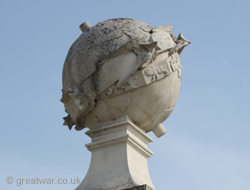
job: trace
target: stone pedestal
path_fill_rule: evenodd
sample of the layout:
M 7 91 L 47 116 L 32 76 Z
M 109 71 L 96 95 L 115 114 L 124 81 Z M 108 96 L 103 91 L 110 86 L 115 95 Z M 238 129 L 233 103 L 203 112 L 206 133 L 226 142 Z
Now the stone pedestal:
M 125 190 L 154 190 L 152 188 L 146 185 L 141 185 L 143 186 L 132 187 L 134 188 L 122 189 Z
M 92 154 L 91 163 L 87 174 L 82 182 L 75 190 L 117 190 L 133 188 L 138 188 L 136 187 L 145 185 L 151 189 L 155 190 L 149 175 L 147 163 L 147 158 L 151 157 L 153 153 L 147 148 L 147 144 L 153 141 L 152 139 L 145 134 L 145 132 L 132 123 L 129 118 L 126 116 L 119 119 L 104 124 L 100 127 L 87 131 L 86 134 L 92 138 L 92 143 L 85 145 Z

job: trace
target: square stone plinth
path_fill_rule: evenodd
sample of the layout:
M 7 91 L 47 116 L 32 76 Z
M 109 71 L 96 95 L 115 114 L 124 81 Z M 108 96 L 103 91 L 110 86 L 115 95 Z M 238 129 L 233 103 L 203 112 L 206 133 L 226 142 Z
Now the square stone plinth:
M 90 167 L 84 179 L 76 189 L 77 190 L 119 190 L 124 189 L 137 190 L 155 190 L 150 178 L 148 170 L 147 160 L 153 153 L 147 147 L 148 143 L 152 142 L 153 140 L 145 134 L 145 132 L 137 126 L 126 116 L 112 122 L 103 124 L 99 127 L 87 131 L 86 134 L 92 138 L 91 143 L 85 145 L 92 154 Z M 146 186 L 152 187 L 150 189 Z
M 154 190 L 152 188 L 146 185 L 140 185 L 142 186 L 138 186 L 126 189 L 121 189 L 124 190 Z

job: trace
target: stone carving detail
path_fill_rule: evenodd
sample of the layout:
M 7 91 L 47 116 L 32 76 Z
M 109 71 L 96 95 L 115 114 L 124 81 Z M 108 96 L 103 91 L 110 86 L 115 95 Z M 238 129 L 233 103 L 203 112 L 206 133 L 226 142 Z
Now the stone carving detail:
M 174 55 L 176 56 L 171 55 L 165 60 L 154 65 L 148 67 L 145 71 L 146 76 L 150 76 L 152 78 L 152 82 L 163 78 L 166 77 L 171 74 L 177 70 L 179 70 L 181 68 L 181 64 L 179 59 L 178 56 Z
M 88 93 L 86 89 L 83 88 L 81 92 L 80 92 L 79 88 L 75 86 L 72 88 L 67 89 L 65 93 L 63 91 L 63 96 L 61 100 L 64 104 L 66 109 L 66 112 L 70 114 L 66 117 L 64 117 L 65 123 L 64 121 L 64 125 L 67 125 L 71 131 L 72 126 L 76 124 L 76 130 L 80 130 L 84 128 L 84 119 L 85 115 L 89 113 L 93 108 L 95 106 L 95 102 L 92 96 Z
M 123 83 L 134 73 L 139 69 L 139 70 L 144 68 L 155 60 L 157 56 L 157 50 L 160 50 L 157 46 L 157 42 L 152 41 L 152 38 L 149 39 L 148 43 L 142 44 L 138 38 L 134 38 L 129 42 L 101 61 L 98 65 L 99 68 L 105 64 L 107 62 L 113 58 L 114 58 L 127 52 L 127 51 L 131 51 L 135 53 L 138 57 L 137 60 L 134 65 L 126 70 L 124 70 L 124 72 L 122 76 L 120 76 L 119 80 L 114 87 L 111 88 L 116 92 L 118 88 L 120 88 Z M 109 93 L 111 89 L 109 89 L 108 92 Z
M 100 23 L 92 27 L 88 22 L 83 23 L 80 27 L 83 32 L 81 36 L 75 41 L 69 51 L 64 65 L 63 74 L 63 95 L 62 102 L 64 103 L 68 116 L 64 118 L 65 124 L 71 129 L 73 125 L 76 125 L 76 129 L 79 130 L 85 127 L 92 128 L 99 122 L 104 122 L 122 117 L 123 113 L 112 111 L 115 110 L 127 110 L 126 113 L 133 121 L 148 132 L 165 120 L 169 115 L 173 107 L 161 106 L 164 105 L 174 105 L 176 102 L 167 103 L 168 100 L 163 104 L 159 102 L 154 104 L 153 109 L 146 107 L 143 102 L 125 107 L 119 103 L 119 96 L 125 96 L 128 92 L 132 93 L 130 97 L 138 98 L 136 94 L 145 93 L 152 95 L 162 88 L 154 85 L 156 92 L 152 91 L 146 92 L 148 86 L 158 81 L 166 81 L 166 85 L 171 78 L 176 76 L 181 79 L 181 63 L 179 57 L 184 47 L 191 43 L 180 34 L 176 39 L 171 25 L 154 28 L 140 21 L 129 19 L 112 19 Z M 109 109 L 105 99 L 114 97 L 117 102 L 114 108 Z M 177 92 L 180 85 L 180 80 L 175 80 L 175 84 L 173 86 Z M 101 113 L 102 108 L 107 109 L 105 114 Z M 141 97 L 142 101 L 147 101 L 147 97 Z M 173 98 L 168 101 L 176 101 L 178 98 Z M 151 110 L 158 110 L 158 115 Z M 140 117 L 132 115 L 136 114 L 142 115 Z M 159 96 L 159 101 L 162 100 Z
M 177 39 L 176 46 L 170 50 L 170 55 L 176 52 L 178 52 L 179 56 L 184 48 L 185 47 L 191 43 L 190 41 L 186 40 L 182 34 L 180 32 L 180 34 Z

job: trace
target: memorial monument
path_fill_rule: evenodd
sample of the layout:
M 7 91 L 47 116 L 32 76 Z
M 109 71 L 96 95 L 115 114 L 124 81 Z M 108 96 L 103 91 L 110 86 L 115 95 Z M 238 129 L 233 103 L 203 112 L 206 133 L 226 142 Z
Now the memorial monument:
M 158 138 L 167 132 L 161 123 L 167 119 L 172 112 L 177 100 L 181 83 L 181 68 L 180 55 L 184 47 L 191 43 L 180 34 L 176 39 L 171 25 L 154 28 L 143 22 L 132 19 L 112 19 L 98 23 L 92 27 L 87 21 L 80 26 L 82 33 L 70 48 L 63 67 L 63 96 L 61 100 L 64 104 L 68 116 L 63 119 L 70 130 L 74 125 L 76 130 L 89 129 L 86 133 L 92 140 L 86 146 L 92 155 L 90 167 L 83 181 L 76 189 L 81 190 L 110 190 L 133 189 L 155 189 L 151 181 L 148 170 L 147 160 L 153 153 L 146 147 L 152 140 L 146 133 L 152 131 Z

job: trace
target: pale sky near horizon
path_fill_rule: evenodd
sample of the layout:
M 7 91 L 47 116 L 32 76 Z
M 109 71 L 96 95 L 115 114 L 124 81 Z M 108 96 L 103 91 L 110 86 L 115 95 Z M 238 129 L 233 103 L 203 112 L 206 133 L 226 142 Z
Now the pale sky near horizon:
M 0 54 L 1 58 L 0 71 L 1 96 L 0 103 L 1 124 L 0 143 L 0 190 L 51 190 L 58 189 L 62 190 L 75 189 L 77 184 L 55 184 L 51 185 L 25 184 L 17 185 L 18 179 L 74 179 L 78 178 L 83 179 L 88 169 L 90 161 L 90 154 L 84 146 L 91 141 L 89 137 L 84 134 L 88 129 L 78 132 L 74 130 L 70 131 L 64 126 L 62 117 L 66 116 L 63 105 L 60 101 L 62 84 L 61 83 L 62 68 L 68 49 L 81 33 L 79 25 L 87 20 L 93 25 L 105 20 L 113 18 L 131 18 L 140 20 L 149 24 L 154 27 L 172 24 L 176 36 L 181 32 L 186 38 L 192 42 L 181 54 L 182 67 L 182 85 L 178 101 L 172 114 L 163 124 L 167 130 L 167 134 L 158 139 L 151 133 L 147 134 L 155 141 L 148 146 L 154 153 L 148 163 L 151 178 L 156 190 L 250 190 L 250 184 L 250 42 L 250 0 L 214 0 L 166 1 L 162 0 L 148 1 L 138 0 L 116 1 L 112 0 L 102 1 L 67 1 L 27 0 L 19 1 L 1 1 L 0 12 Z M 13 177 L 13 184 L 6 184 L 6 177 Z

